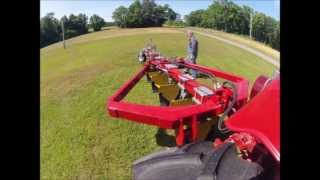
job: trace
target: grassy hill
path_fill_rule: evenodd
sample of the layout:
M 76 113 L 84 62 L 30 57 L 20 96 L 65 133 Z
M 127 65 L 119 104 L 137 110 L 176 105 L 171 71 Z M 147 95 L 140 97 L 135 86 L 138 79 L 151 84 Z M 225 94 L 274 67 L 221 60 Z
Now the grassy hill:
M 137 63 L 137 53 L 150 38 L 157 44 L 158 49 L 166 56 L 185 56 L 187 39 L 185 34 L 179 30 L 170 28 L 115 29 L 117 28 L 85 35 L 74 38 L 67 41 L 67 49 L 63 49 L 60 42 L 41 49 L 41 172 L 41 179 L 106 179 L 110 180 L 131 179 L 131 163 L 140 157 L 160 148 L 156 143 L 154 136 L 158 128 L 112 118 L 105 112 L 105 101 L 142 66 Z M 199 42 L 199 54 L 198 63 L 204 65 L 218 68 L 248 78 L 252 84 L 256 77 L 261 74 L 272 75 L 274 66 L 249 53 L 237 48 L 197 34 Z M 126 99 L 128 101 L 150 104 L 158 104 L 157 95 L 151 93 L 151 86 L 143 79 Z
M 280 61 L 280 52 L 261 42 L 252 40 L 246 35 L 238 35 L 230 33 L 222 32 L 224 31 L 219 31 L 211 29 L 202 28 L 194 27 L 188 27 L 189 29 L 204 32 L 209 33 L 226 39 L 231 41 L 240 43 L 254 49 L 259 51 L 269 56 L 278 61 Z

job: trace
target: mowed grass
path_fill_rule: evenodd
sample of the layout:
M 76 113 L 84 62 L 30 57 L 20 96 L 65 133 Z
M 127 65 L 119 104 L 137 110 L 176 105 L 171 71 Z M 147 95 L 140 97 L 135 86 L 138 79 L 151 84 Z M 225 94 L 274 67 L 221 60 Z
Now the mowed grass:
M 252 40 L 246 35 L 238 35 L 221 31 L 210 29 L 194 27 L 188 27 L 188 29 L 193 29 L 195 30 L 204 32 L 224 38 L 231 41 L 240 43 L 254 49 L 259 51 L 269 56 L 278 61 L 280 61 L 280 53 L 279 51 L 272 48 L 268 45 L 261 42 Z
M 144 125 L 125 120 L 111 118 L 106 112 L 105 101 L 142 67 L 137 61 L 137 53 L 151 37 L 156 44 L 158 48 L 165 56 L 186 56 L 186 35 L 179 32 L 159 32 L 150 34 L 137 33 L 120 36 L 90 40 L 90 38 L 83 36 L 85 40 L 68 46 L 67 50 L 57 47 L 48 47 L 41 50 L 41 152 L 41 179 L 96 179 L 101 180 L 105 179 L 112 180 L 131 179 L 131 165 L 133 161 L 160 148 L 155 142 L 156 127 Z M 252 83 L 259 74 L 271 75 L 274 66 L 249 53 L 237 48 L 203 36 L 199 36 L 199 54 L 198 63 L 204 65 L 216 68 L 246 77 Z M 129 101 L 152 105 L 158 104 L 157 96 L 151 92 L 151 88 L 144 77 L 125 100 Z M 93 32 L 90 36 L 98 37 Z M 142 28 L 134 31 L 143 31 Z

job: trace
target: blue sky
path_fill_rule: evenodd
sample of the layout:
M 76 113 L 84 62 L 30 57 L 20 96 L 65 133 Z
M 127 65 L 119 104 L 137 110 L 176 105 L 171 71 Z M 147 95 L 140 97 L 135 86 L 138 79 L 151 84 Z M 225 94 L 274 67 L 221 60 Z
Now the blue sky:
M 134 1 L 128 0 L 100 0 L 96 1 L 92 0 L 91 1 L 83 0 L 40 0 L 40 14 L 41 18 L 50 12 L 54 12 L 56 18 L 60 19 L 64 15 L 84 13 L 89 17 L 94 14 L 97 14 L 102 17 L 107 21 L 112 21 L 112 13 L 115 9 L 121 5 L 127 7 Z M 182 17 L 192 11 L 200 9 L 206 9 L 212 2 L 212 0 L 155 0 L 157 4 L 168 4 L 175 12 L 180 13 Z M 235 3 L 239 5 L 246 5 L 251 7 L 257 11 L 262 12 L 269 16 L 273 17 L 278 20 L 280 19 L 280 0 L 234 0 Z

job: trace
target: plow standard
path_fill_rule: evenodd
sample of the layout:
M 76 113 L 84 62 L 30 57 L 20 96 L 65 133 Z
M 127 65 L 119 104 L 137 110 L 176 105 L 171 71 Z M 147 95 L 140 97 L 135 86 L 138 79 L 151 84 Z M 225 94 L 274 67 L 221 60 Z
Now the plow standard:
M 280 151 L 279 90 L 280 74 L 276 74 L 272 79 L 261 75 L 255 82 L 249 96 L 249 82 L 245 78 L 215 69 L 189 63 L 187 59 L 178 57 L 174 58 L 168 58 L 160 55 L 153 46 L 149 46 L 139 53 L 139 61 L 143 64 L 143 68 L 118 90 L 107 102 L 107 110 L 111 116 L 151 125 L 157 126 L 161 129 L 173 131 L 177 147 L 155 153 L 136 161 L 133 166 L 134 179 L 216 179 L 279 179 Z M 151 85 L 151 90 L 159 96 L 160 106 L 150 106 L 126 102 L 123 99 L 142 78 L 144 76 Z M 191 76 L 190 69 L 197 71 L 197 77 Z

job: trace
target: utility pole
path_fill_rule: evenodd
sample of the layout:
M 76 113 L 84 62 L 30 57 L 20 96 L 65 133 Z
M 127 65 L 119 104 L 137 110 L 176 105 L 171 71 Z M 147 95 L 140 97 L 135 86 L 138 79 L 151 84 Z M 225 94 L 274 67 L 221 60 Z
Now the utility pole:
M 252 26 L 253 16 L 253 12 L 250 12 L 250 30 L 249 35 L 250 33 L 250 39 L 252 39 Z
M 64 28 L 64 23 L 62 19 L 61 22 L 62 32 L 63 46 L 65 50 L 66 48 L 65 40 L 64 33 L 65 35 Z

